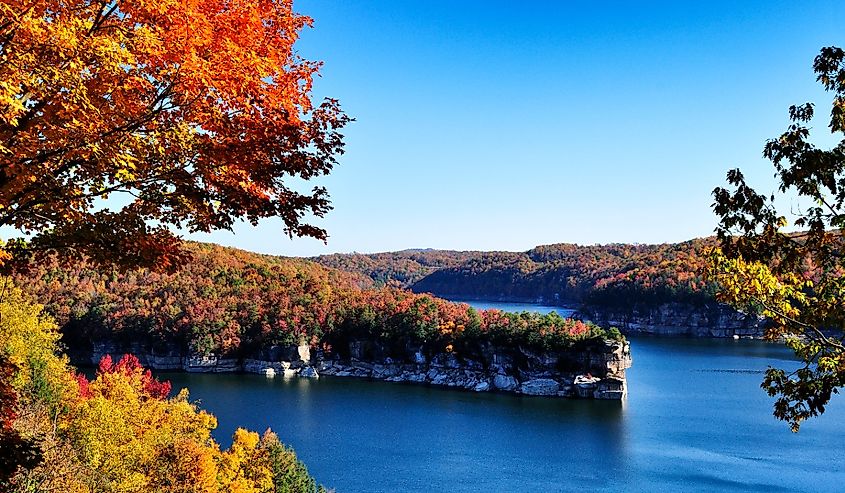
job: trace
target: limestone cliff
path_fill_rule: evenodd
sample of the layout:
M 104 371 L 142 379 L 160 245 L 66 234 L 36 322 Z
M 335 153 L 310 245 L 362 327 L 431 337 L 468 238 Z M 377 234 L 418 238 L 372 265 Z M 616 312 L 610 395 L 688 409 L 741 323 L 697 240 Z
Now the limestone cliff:
M 155 369 L 218 373 L 239 371 L 275 376 L 317 377 L 321 375 L 366 378 L 396 382 L 419 383 L 477 391 L 496 391 L 543 396 L 606 399 L 623 399 L 627 394 L 625 370 L 631 366 L 630 344 L 626 341 L 606 340 L 579 341 L 564 351 L 538 351 L 520 347 L 497 347 L 487 344 L 472 351 L 470 356 L 463 357 L 452 353 L 424 354 L 420 348 L 408 348 L 406 358 L 399 360 L 377 356 L 381 351 L 378 343 L 370 341 L 352 341 L 343 351 L 333 352 L 313 351 L 307 346 L 278 347 L 263 351 L 252 358 L 238 359 L 156 352 L 140 346 L 120 347 L 112 343 L 97 343 L 89 354 L 76 354 L 77 363 L 96 364 L 106 353 L 116 357 L 125 352 L 136 354 L 144 366 Z
M 399 382 L 425 383 L 434 385 L 461 388 L 480 392 L 493 390 L 531 395 L 609 399 L 623 399 L 627 393 L 625 370 L 632 365 L 629 342 L 607 340 L 582 342 L 567 350 L 539 352 L 520 347 L 506 348 L 487 346 L 470 357 L 463 358 L 451 353 L 439 353 L 430 358 L 417 351 L 408 361 L 395 361 L 388 359 L 374 363 L 360 358 L 367 356 L 360 342 L 353 343 L 348 358 L 330 357 L 322 359 L 319 364 L 320 374 L 344 377 L 349 376 Z
M 657 335 L 703 337 L 762 337 L 765 329 L 765 319 L 741 313 L 728 306 L 714 303 L 703 305 L 695 305 L 680 303 L 665 303 L 655 306 L 634 305 L 624 308 L 602 308 L 586 306 L 580 308 L 578 313 L 580 317 L 604 327 L 616 326 L 626 335 Z

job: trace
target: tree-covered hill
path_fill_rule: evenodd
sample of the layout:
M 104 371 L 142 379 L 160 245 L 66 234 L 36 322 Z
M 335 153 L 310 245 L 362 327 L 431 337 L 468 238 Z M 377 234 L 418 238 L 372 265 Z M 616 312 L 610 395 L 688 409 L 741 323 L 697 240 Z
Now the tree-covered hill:
M 378 285 L 384 285 L 394 282 L 407 287 L 424 278 L 439 269 L 455 267 L 472 258 L 482 254 L 482 252 L 466 252 L 426 249 L 408 249 L 403 251 L 369 254 L 352 253 L 348 254 L 332 254 L 311 258 L 315 261 L 328 267 L 346 271 L 359 273 L 369 277 Z
M 602 328 L 554 316 L 477 311 L 466 305 L 391 286 L 374 287 L 371 278 L 323 266 L 309 260 L 261 255 L 216 245 L 191 243 L 185 247 L 193 259 L 176 273 L 160 273 L 144 269 L 122 271 L 94 266 L 86 262 L 43 262 L 13 281 L 39 299 L 62 328 L 64 341 L 70 348 L 84 353 L 95 342 L 110 341 L 124 348 L 168 354 L 221 356 L 237 358 L 260 357 L 268 348 L 304 344 L 317 348 L 344 351 L 352 340 L 375 340 L 392 349 L 394 359 L 406 358 L 410 348 L 432 354 L 449 350 L 459 354 L 483 343 L 520 344 L 545 349 L 566 346 L 574 341 L 606 336 Z
M 378 283 L 396 282 L 417 292 L 429 292 L 438 296 L 477 299 L 520 301 L 536 300 L 548 303 L 601 305 L 609 307 L 634 304 L 658 304 L 668 302 L 698 303 L 712 301 L 712 287 L 702 278 L 705 250 L 716 244 L 711 237 L 678 243 L 653 245 L 619 244 L 584 246 L 563 243 L 539 246 L 525 252 L 466 252 L 431 250 L 410 250 L 392 253 L 335 255 L 316 257 L 315 261 L 328 266 L 368 276 Z

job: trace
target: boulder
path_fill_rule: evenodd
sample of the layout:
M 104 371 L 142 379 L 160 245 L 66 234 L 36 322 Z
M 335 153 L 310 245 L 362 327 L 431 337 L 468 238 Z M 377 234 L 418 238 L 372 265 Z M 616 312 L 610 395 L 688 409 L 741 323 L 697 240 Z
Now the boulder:
M 297 353 L 299 360 L 306 363 L 310 362 L 311 358 L 310 350 L 310 346 L 306 345 L 299 345 L 297 348 Z
M 494 378 L 493 383 L 494 387 L 499 390 L 507 391 L 511 391 L 517 389 L 518 383 L 514 377 L 509 375 L 505 375 L 497 374 Z
M 496 370 L 500 373 L 505 374 L 511 371 L 514 367 L 514 363 L 512 355 L 497 352 L 493 354 L 491 367 Z
M 415 383 L 425 382 L 426 380 L 426 376 L 425 374 L 417 373 L 412 373 L 410 374 L 404 375 L 404 380 L 411 382 L 417 382 Z
M 317 373 L 316 369 L 310 366 L 306 366 L 301 369 L 299 373 L 299 376 L 305 378 L 319 378 L 319 374 Z
M 240 370 L 240 366 L 238 360 L 233 358 L 222 358 L 217 360 L 217 364 L 214 369 L 214 372 L 219 373 L 228 373 L 235 372 Z
M 472 389 L 476 392 L 485 392 L 490 390 L 490 386 L 489 382 L 485 381 L 484 381 L 477 383 Z
M 160 370 L 182 370 L 182 360 L 181 356 L 166 356 L 152 355 L 145 366 Z
M 626 397 L 627 389 L 624 379 L 615 377 L 609 377 L 597 383 L 596 388 L 593 392 L 592 397 L 596 399 L 613 400 L 620 400 Z
M 528 395 L 549 396 L 556 396 L 560 388 L 560 384 L 556 381 L 552 379 L 535 379 L 524 382 L 521 386 L 520 391 L 524 394 Z
M 577 394 L 576 393 L 573 385 L 563 385 L 557 394 L 560 397 L 567 397 L 565 398 L 573 397 Z
M 367 345 L 366 341 L 349 341 L 349 353 L 351 358 L 360 360 L 365 358 L 367 354 Z
M 214 356 L 190 356 L 183 359 L 183 367 L 186 372 L 196 373 L 214 372 L 216 365 L 217 367 L 218 359 Z
M 449 353 L 446 357 L 444 363 L 447 368 L 454 369 L 461 368 L 462 366 L 457 357 L 453 353 Z

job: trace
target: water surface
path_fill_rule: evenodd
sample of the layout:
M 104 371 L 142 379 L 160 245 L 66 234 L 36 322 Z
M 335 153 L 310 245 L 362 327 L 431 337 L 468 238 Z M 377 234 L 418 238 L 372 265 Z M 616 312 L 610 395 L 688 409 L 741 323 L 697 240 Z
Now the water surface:
M 335 378 L 281 380 L 252 375 L 167 374 L 177 388 L 187 386 L 195 398 L 220 419 L 216 437 L 226 444 L 237 425 L 261 431 L 271 426 L 295 450 L 319 481 L 342 492 L 521 491 L 721 491 L 798 492 L 841 491 L 845 480 L 845 454 L 841 446 L 845 433 L 845 405 L 837 399 L 822 418 L 806 423 L 799 434 L 792 434 L 785 424 L 771 418 L 771 400 L 758 388 L 766 365 L 795 366 L 786 349 L 758 341 L 632 338 L 634 365 L 628 372 L 630 395 L 624 403 L 536 398 L 487 393 L 480 394 L 420 386 Z
M 570 317 L 576 310 L 572 308 L 529 303 L 484 301 L 476 300 L 451 300 L 456 302 L 468 304 L 478 310 L 491 309 L 496 309 L 504 311 L 515 312 L 529 311 L 543 314 L 547 314 L 554 311 L 563 317 Z

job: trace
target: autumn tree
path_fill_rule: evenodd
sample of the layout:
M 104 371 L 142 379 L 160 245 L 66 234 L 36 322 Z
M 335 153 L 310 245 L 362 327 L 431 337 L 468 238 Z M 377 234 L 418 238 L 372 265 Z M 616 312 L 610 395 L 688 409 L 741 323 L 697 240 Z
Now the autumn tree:
M 6 251 L 22 255 L 57 250 L 107 263 L 173 268 L 185 259 L 174 229 L 198 232 L 231 228 L 241 218 L 254 224 L 264 217 L 282 217 L 286 234 L 326 239 L 326 231 L 307 223 L 309 215 L 321 217 L 331 208 L 326 189 L 317 185 L 308 191 L 305 182 L 330 172 L 344 148 L 340 130 L 349 120 L 333 99 L 314 104 L 310 89 L 320 64 L 299 57 L 293 47 L 299 33 L 312 20 L 293 11 L 292 0 L 3 0 L 0 4 L 0 226 L 10 226 L 30 234 L 30 241 L 8 243 Z
M 777 193 L 798 197 L 792 224 L 775 206 L 775 194 L 759 193 L 749 185 L 739 170 L 731 170 L 726 177 L 732 189 L 715 188 L 713 209 L 721 220 L 717 232 L 722 247 L 713 258 L 712 273 L 721 286 L 720 298 L 743 309 L 761 314 L 771 320 L 767 335 L 770 339 L 784 339 L 803 363 L 795 372 L 769 367 L 762 385 L 769 394 L 777 397 L 773 415 L 788 422 L 796 432 L 804 419 L 823 413 L 830 399 L 845 383 L 845 311 L 842 306 L 845 295 L 845 237 L 845 110 L 845 50 L 827 46 L 815 59 L 814 68 L 818 82 L 834 95 L 828 126 L 839 142 L 831 149 L 822 149 L 810 141 L 810 123 L 814 115 L 814 105 L 809 103 L 788 108 L 791 124 L 782 135 L 766 143 L 763 153 L 773 164 L 779 184 Z
M 293 11 L 292 0 L 1 0 L 0 5 L 0 224 L 23 232 L 27 236 L 0 245 L 0 264 L 13 255 L 23 260 L 36 254 L 58 253 L 103 264 L 173 270 L 187 260 L 177 231 L 200 232 L 231 228 L 238 219 L 256 223 L 263 218 L 281 217 L 287 235 L 326 239 L 326 231 L 309 224 L 310 216 L 321 217 L 331 208 L 326 189 L 307 183 L 331 171 L 343 149 L 341 130 L 349 120 L 334 99 L 313 103 L 310 90 L 320 64 L 300 58 L 293 48 L 299 34 L 312 20 Z M 219 449 L 208 437 L 214 418 L 197 411 L 184 394 L 166 400 L 167 388 L 127 361 L 111 365 L 92 382 L 73 380 L 65 358 L 57 357 L 56 334 L 39 308 L 19 296 L 1 295 L 0 331 L 0 356 L 5 357 L 0 379 L 3 443 L 38 440 L 45 455 L 43 462 L 31 470 L 33 453 L 4 454 L 3 473 L 25 466 L 18 479 L 40 491 L 163 491 L 173 484 L 170 477 L 146 476 L 148 471 L 168 471 L 201 489 L 234 491 L 228 484 L 218 484 Z M 261 485 L 271 482 L 253 471 L 240 484 L 261 476 Z M 159 468 L 149 462 L 164 461 Z
M 170 384 L 156 379 L 133 356 L 125 355 L 115 362 L 110 357 L 104 357 L 93 380 L 74 373 L 65 357 L 56 354 L 57 326 L 18 288 L 10 288 L 0 301 L 0 453 L 0 491 L 18 493 L 49 491 L 73 493 L 112 492 L 232 492 L 315 491 L 315 483 L 293 453 L 274 441 L 260 440 L 257 434 L 238 429 L 229 450 L 221 450 L 210 434 L 217 424 L 216 419 L 190 402 L 186 389 L 171 397 Z M 311 489 L 283 489 L 288 484 L 311 484 Z

